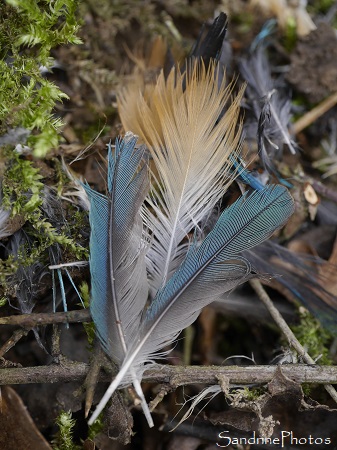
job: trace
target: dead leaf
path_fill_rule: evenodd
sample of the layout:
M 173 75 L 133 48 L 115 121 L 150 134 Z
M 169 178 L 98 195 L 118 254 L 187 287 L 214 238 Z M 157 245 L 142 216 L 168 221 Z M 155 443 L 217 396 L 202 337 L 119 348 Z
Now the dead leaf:
M 281 366 L 279 366 L 273 379 L 268 385 L 268 392 L 253 400 L 246 400 L 242 397 L 240 402 L 235 405 L 239 406 L 220 413 L 212 414 L 209 420 L 214 424 L 220 424 L 231 430 L 232 436 L 252 437 L 254 430 L 261 438 L 267 425 L 272 434 L 268 436 L 273 439 L 280 438 L 282 432 L 286 433 L 285 446 L 290 444 L 291 436 L 296 439 L 303 438 L 301 449 L 313 448 L 308 439 L 310 434 L 313 440 L 317 439 L 316 449 L 329 447 L 320 440 L 328 439 L 332 444 L 337 442 L 337 410 L 314 402 L 309 399 L 305 401 L 301 386 L 283 375 Z
M 115 440 L 124 445 L 128 444 L 131 440 L 133 423 L 133 418 L 129 410 L 126 408 L 119 392 L 118 392 L 112 396 L 111 401 L 111 405 L 108 410 L 107 420 L 106 422 L 108 429 L 108 434 L 109 438 Z
M 273 378 L 268 384 L 268 391 L 272 396 L 279 395 L 279 394 L 292 392 L 295 396 L 297 395 L 299 399 L 299 404 L 303 396 L 302 390 L 300 385 L 294 381 L 285 376 L 282 372 L 281 366 L 278 367 Z
M 38 430 L 35 425 L 20 397 L 11 387 L 4 386 L 1 387 L 0 410 L 0 448 L 6 450 L 25 450 L 29 449 L 48 450 L 52 450 L 49 444 Z
M 210 417 L 211 423 L 215 425 L 224 425 L 232 427 L 237 430 L 249 433 L 251 430 L 255 429 L 256 418 L 256 414 L 254 412 L 235 409 L 230 409 L 230 410 L 217 413 L 213 413 Z

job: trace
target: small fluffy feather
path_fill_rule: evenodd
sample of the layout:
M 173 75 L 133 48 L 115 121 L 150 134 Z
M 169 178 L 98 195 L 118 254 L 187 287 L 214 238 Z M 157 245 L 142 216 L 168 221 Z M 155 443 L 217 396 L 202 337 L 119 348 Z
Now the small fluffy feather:
M 259 147 L 261 159 L 267 169 L 273 172 L 273 160 L 277 153 L 281 153 L 283 144 L 287 145 L 291 153 L 295 154 L 295 149 L 296 145 L 292 139 L 288 129 L 290 122 L 290 109 L 291 103 L 289 95 L 283 88 L 279 80 L 274 80 L 271 76 L 271 69 L 266 54 L 264 45 L 260 45 L 246 58 L 242 58 L 240 62 L 240 71 L 247 84 L 246 92 L 254 118 L 255 126 L 252 138 L 255 139 L 257 132 L 259 137 Z M 247 137 L 252 134 L 248 128 Z

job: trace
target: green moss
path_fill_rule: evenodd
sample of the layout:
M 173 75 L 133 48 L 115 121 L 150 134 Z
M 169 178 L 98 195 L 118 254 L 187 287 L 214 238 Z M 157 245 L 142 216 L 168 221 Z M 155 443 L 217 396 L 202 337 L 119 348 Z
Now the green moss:
M 100 414 L 93 424 L 89 427 L 88 439 L 94 440 L 94 439 L 98 434 L 102 432 L 104 428 L 103 415 L 104 414 Z
M 42 204 L 43 200 L 41 194 L 43 188 L 43 184 L 40 180 L 42 179 L 38 169 L 34 167 L 31 161 L 23 159 L 16 153 L 14 153 L 8 163 L 8 167 L 5 172 L 2 186 L 3 194 L 3 200 L 2 205 L 4 208 L 11 209 L 12 215 L 22 215 L 26 221 L 32 215 Z
M 313 359 L 319 358 L 318 363 L 322 365 L 331 365 L 332 363 L 328 356 L 329 352 L 327 346 L 332 337 L 328 330 L 322 327 L 319 321 L 311 315 L 309 311 L 302 307 L 299 308 L 300 320 L 299 325 L 293 326 L 292 329 L 299 342 L 305 347 Z
M 78 450 L 83 447 L 74 444 L 72 436 L 73 434 L 73 429 L 76 423 L 74 419 L 72 419 L 72 415 L 70 411 L 66 412 L 62 411 L 58 417 L 55 423 L 59 426 L 59 431 L 53 441 L 53 450 Z
M 261 387 L 251 387 L 253 388 L 244 387 L 241 391 L 244 399 L 248 401 L 255 401 L 260 397 L 265 394 L 265 389 Z
M 53 63 L 50 53 L 52 49 L 61 44 L 69 43 L 76 44 L 81 43 L 76 35 L 80 26 L 75 15 L 78 0 L 56 0 L 52 2 L 35 0 L 9 0 L 0 3 L 0 64 L 1 78 L 0 103 L 0 134 L 4 134 L 10 129 L 19 126 L 31 131 L 28 141 L 36 157 L 44 157 L 51 148 L 57 146 L 59 138 L 58 133 L 62 122 L 53 116 L 53 109 L 56 103 L 68 97 L 57 86 L 43 77 L 40 70 L 41 65 L 50 68 Z
M 7 296 L 11 294 L 6 282 L 8 278 L 16 273 L 20 266 L 28 267 L 38 261 L 45 265 L 50 265 L 50 248 L 57 248 L 64 262 L 88 259 L 87 241 L 83 235 L 83 231 L 88 227 L 88 220 L 87 213 L 68 203 L 63 204 L 61 198 L 54 193 L 52 198 L 55 204 L 51 206 L 51 213 L 44 203 L 45 190 L 42 177 L 38 168 L 34 166 L 34 162 L 24 158 L 15 153 L 8 151 L 9 158 L 2 185 L 3 195 L 2 207 L 7 208 L 11 211 L 12 216 L 20 216 L 24 229 L 29 241 L 33 242 L 29 249 L 20 248 L 16 255 L 11 255 L 6 259 L 0 260 L 0 283 L 3 289 L 2 295 Z M 60 193 L 67 181 L 65 177 L 59 180 Z
M 84 282 L 82 282 L 79 288 L 79 289 L 83 303 L 86 308 L 89 308 L 90 304 L 90 295 L 88 283 Z
M 46 249 L 51 246 L 57 244 L 69 251 L 73 256 L 74 259 L 78 260 L 88 257 L 88 253 L 86 249 L 78 245 L 75 240 L 72 236 L 70 237 L 61 231 L 57 229 L 49 222 L 45 218 L 38 220 L 32 224 L 33 230 L 31 233 L 36 239 L 39 244 L 39 249 Z
M 90 304 L 90 293 L 88 284 L 86 282 L 82 282 L 82 283 L 79 288 L 79 292 L 80 292 L 83 303 L 86 308 L 89 308 Z M 95 327 L 93 322 L 89 323 L 83 323 L 84 328 L 86 332 L 88 339 L 89 347 L 92 348 L 94 342 L 95 336 Z
M 333 5 L 334 4 L 334 0 L 316 0 L 315 2 L 311 2 L 311 4 L 309 4 L 307 8 L 309 13 L 315 16 L 315 15 L 322 14 L 326 14 Z
M 285 48 L 290 54 L 292 50 L 293 50 L 296 44 L 297 40 L 297 26 L 296 21 L 293 17 L 289 17 L 286 23 L 286 25 L 284 31 L 284 35 L 282 40 Z
M 0 284 L 2 288 L 4 291 L 5 299 L 9 293 L 7 285 L 7 278 L 11 276 L 15 273 L 16 273 L 20 265 L 20 262 L 16 259 L 14 255 L 9 255 L 9 256 L 6 260 L 0 259 Z
M 2 206 L 11 210 L 12 216 L 21 215 L 24 221 L 28 222 L 31 226 L 30 232 L 45 249 L 51 245 L 58 244 L 64 247 L 77 258 L 87 257 L 88 253 L 85 249 L 75 243 L 76 238 L 82 237 L 81 233 L 84 222 L 84 218 L 83 213 L 77 210 L 72 214 L 72 231 L 65 229 L 65 227 L 69 228 L 69 222 L 64 222 L 60 229 L 56 229 L 44 215 L 42 206 L 43 202 L 43 188 L 42 177 L 39 172 L 39 168 L 34 167 L 33 162 L 20 157 L 17 153 L 14 153 L 8 164 L 8 168 L 5 172 L 2 186 L 3 194 L 3 199 Z
M 104 135 L 106 131 L 109 131 L 109 127 L 105 126 L 107 125 L 102 124 L 102 120 L 101 116 L 93 112 L 93 116 L 94 122 L 84 128 L 76 130 L 78 133 L 79 138 L 84 142 L 90 142 L 97 136 L 101 134 Z

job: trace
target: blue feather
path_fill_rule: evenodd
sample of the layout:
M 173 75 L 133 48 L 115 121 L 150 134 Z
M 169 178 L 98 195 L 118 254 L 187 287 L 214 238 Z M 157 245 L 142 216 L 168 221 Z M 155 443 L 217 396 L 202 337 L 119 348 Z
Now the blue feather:
M 118 363 L 123 359 L 124 353 L 121 346 L 117 344 L 119 332 L 111 325 L 123 319 L 124 332 L 134 334 L 140 319 L 140 314 L 147 299 L 147 290 L 141 289 L 141 298 L 137 297 L 137 306 L 135 311 L 130 311 L 135 317 L 116 317 L 124 314 L 130 306 L 117 303 L 131 302 L 132 298 L 128 298 L 129 291 L 123 292 L 126 272 L 133 268 L 134 258 L 140 256 L 141 226 L 137 225 L 137 214 L 139 219 L 139 209 L 147 191 L 145 179 L 147 175 L 145 164 L 137 174 L 138 169 L 144 154 L 144 147 L 134 151 L 136 137 L 129 140 L 116 140 L 116 149 L 114 157 L 109 144 L 108 167 L 108 196 L 96 192 L 87 185 L 84 186 L 89 197 L 90 203 L 90 223 L 91 227 L 90 248 L 91 292 L 92 292 L 91 311 L 99 337 L 106 352 Z M 146 284 L 146 272 L 142 270 L 140 284 Z M 134 227 L 138 228 L 138 242 L 134 232 Z M 138 258 L 137 262 L 139 267 L 141 262 Z M 118 288 L 123 291 L 118 293 Z
M 259 180 L 256 176 L 254 176 L 252 172 L 245 168 L 244 163 L 243 161 L 236 160 L 233 158 L 231 158 L 233 163 L 233 167 L 238 176 L 238 178 L 240 181 L 256 190 L 261 190 L 265 188 L 265 187 Z
M 276 31 L 277 27 L 277 20 L 273 18 L 266 21 L 258 35 L 255 37 L 250 47 L 250 51 L 253 52 L 257 50 L 257 48 L 261 45 L 265 45 L 265 40 L 271 36 Z
M 254 247 L 270 237 L 275 230 L 285 223 L 294 211 L 294 204 L 287 190 L 283 186 L 268 186 L 262 190 L 256 191 L 250 195 L 245 195 L 237 201 L 222 214 L 214 228 L 199 247 L 196 245 L 192 246 L 179 269 L 168 282 L 158 293 L 147 312 L 145 320 L 145 327 L 163 314 L 164 321 L 168 321 L 168 308 L 179 298 L 181 312 L 186 311 L 190 314 L 197 312 L 212 299 L 245 281 L 250 275 L 250 263 L 240 255 L 244 251 Z M 186 305 L 182 300 L 182 296 L 187 289 L 193 289 L 193 303 L 188 299 Z M 173 329 L 180 332 L 179 323 L 182 317 L 178 315 L 172 324 Z M 163 326 L 160 331 L 163 335 Z M 201 307 L 199 302 L 204 303 Z
M 180 331 L 192 323 L 196 319 L 202 308 L 216 299 L 224 292 L 228 291 L 251 277 L 251 265 L 240 253 L 259 244 L 270 237 L 275 230 L 284 224 L 294 211 L 294 203 L 288 191 L 282 186 L 268 186 L 262 190 L 247 194 L 237 201 L 222 214 L 214 228 L 205 239 L 201 245 L 195 244 L 191 246 L 184 261 L 163 288 L 160 289 L 146 312 L 140 328 L 137 339 L 131 344 L 118 374 L 106 392 L 88 424 L 93 422 L 109 399 L 113 392 L 121 385 L 129 384 L 132 380 L 132 370 L 140 379 L 146 367 L 153 363 L 153 358 L 162 355 L 161 349 L 172 342 L 177 336 Z
M 140 323 L 141 315 L 147 301 L 148 291 L 145 258 L 145 248 L 142 222 L 139 211 L 149 188 L 147 173 L 147 161 L 142 161 L 145 154 L 145 146 L 135 150 L 136 137 L 128 135 L 125 139 L 116 141 L 116 149 L 114 155 L 109 144 L 108 163 L 108 196 L 103 195 L 84 185 L 90 201 L 90 213 L 89 217 L 91 226 L 90 247 L 91 295 L 90 309 L 96 328 L 98 336 L 105 351 L 117 365 L 121 365 L 131 342 L 136 338 Z M 153 423 L 138 380 L 134 375 L 132 381 L 141 401 L 151 427 Z

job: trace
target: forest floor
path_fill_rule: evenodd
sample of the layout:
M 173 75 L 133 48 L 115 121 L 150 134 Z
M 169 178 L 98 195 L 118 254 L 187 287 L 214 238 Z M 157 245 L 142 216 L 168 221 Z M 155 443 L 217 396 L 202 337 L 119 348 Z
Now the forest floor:
M 107 145 L 124 131 L 117 107 L 117 95 L 131 80 L 136 66 L 148 84 L 154 82 L 166 57 L 153 51 L 157 37 L 162 36 L 176 61 L 182 62 L 189 53 L 204 23 L 209 27 L 220 11 L 228 15 L 226 77 L 236 79 L 235 93 L 245 82 L 239 63 L 253 53 L 252 45 L 258 35 L 266 44 L 268 67 L 276 86 L 289 101 L 283 119 L 292 144 L 283 144 L 271 157 L 276 169 L 268 181 L 287 184 L 295 201 L 295 213 L 283 230 L 274 238 L 288 253 L 262 254 L 276 277 L 270 281 L 261 280 L 265 289 L 306 350 L 317 363 L 332 367 L 329 379 L 337 381 L 334 366 L 337 360 L 336 332 L 337 328 L 337 105 L 337 23 L 335 2 L 309 2 L 308 10 L 313 21 L 308 23 L 298 10 L 296 18 L 288 11 L 268 11 L 248 1 L 129 1 L 85 0 L 79 6 L 82 44 L 64 46 L 54 50 L 55 66 L 52 74 L 47 74 L 70 98 L 58 105 L 55 112 L 64 122 L 61 144 L 44 159 L 36 162 L 47 188 L 59 185 L 60 198 L 54 220 L 62 220 L 75 230 L 80 245 L 88 247 L 90 230 L 86 205 L 74 193 L 74 183 L 65 175 L 62 187 L 59 174 L 66 167 L 73 177 L 87 182 L 98 191 L 105 192 Z M 147 377 L 153 382 L 143 384 L 147 399 L 159 401 L 153 413 L 155 428 L 149 429 L 132 392 L 128 391 L 115 398 L 103 428 L 94 438 L 88 438 L 88 428 L 84 413 L 83 383 L 93 352 L 87 337 L 92 335 L 89 312 L 71 319 L 70 323 L 41 325 L 41 317 L 32 317 L 35 333 L 27 321 L 21 327 L 1 324 L 1 335 L 3 367 L 16 369 L 12 388 L 2 388 L 2 400 L 10 412 L 5 422 L 0 422 L 0 447 L 9 450 L 56 448 L 171 450 L 215 449 L 217 444 L 232 448 L 251 449 L 280 447 L 280 442 L 239 443 L 235 439 L 257 436 L 279 439 L 283 432 L 304 440 L 299 443 L 286 434 L 284 443 L 291 448 L 337 448 L 337 405 L 324 388 L 323 381 L 299 384 L 299 373 L 312 374 L 303 355 L 298 355 L 262 303 L 255 285 L 247 283 L 229 294 L 228 298 L 205 308 L 197 320 L 179 340 L 169 358 L 170 365 L 222 366 L 248 366 L 252 373 L 251 382 L 226 384 L 226 373 L 195 375 L 195 383 L 182 382 L 175 386 L 171 372 L 160 384 L 160 372 Z M 242 152 L 250 170 L 263 179 L 267 174 L 249 123 L 252 107 L 249 85 L 241 103 L 245 137 Z M 73 432 L 74 443 L 63 447 L 51 442 L 59 432 L 55 421 L 61 411 L 71 411 L 76 423 Z M 223 391 L 211 401 L 203 400 L 188 419 L 175 428 L 190 403 L 183 404 L 216 380 L 218 375 Z M 39 300 L 31 312 L 51 316 L 52 278 L 49 274 L 38 289 Z M 68 308 L 83 314 L 79 299 L 67 276 L 63 272 Z M 68 268 L 74 284 L 90 283 L 89 267 Z M 243 185 L 234 181 L 221 202 L 220 209 L 231 203 L 240 195 Z M 98 402 L 106 387 L 108 375 L 97 387 L 93 403 Z M 13 308 L 9 304 L 2 309 L 1 317 L 13 316 Z M 58 311 L 63 312 L 62 300 L 58 286 L 57 295 Z M 259 368 L 273 366 L 272 379 Z M 279 363 L 288 363 L 284 372 L 275 370 Z M 36 369 L 20 373 L 22 367 Z M 305 255 L 306 259 L 295 259 L 298 254 Z M 263 27 L 271 19 L 270 28 Z M 267 36 L 259 34 L 263 28 Z

